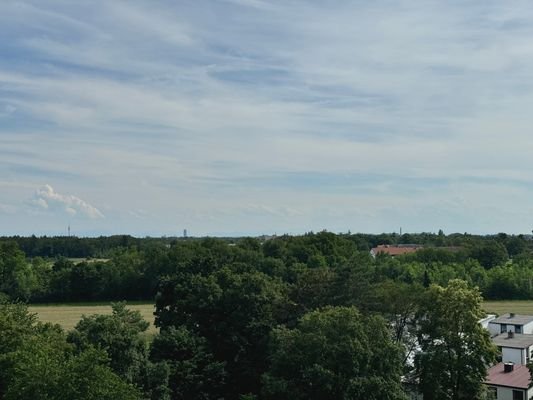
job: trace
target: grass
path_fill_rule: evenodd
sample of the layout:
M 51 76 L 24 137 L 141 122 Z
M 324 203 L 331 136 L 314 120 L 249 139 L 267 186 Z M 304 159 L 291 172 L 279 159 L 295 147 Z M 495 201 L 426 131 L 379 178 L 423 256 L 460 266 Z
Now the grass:
M 39 321 L 55 323 L 60 325 L 67 331 L 73 329 L 83 315 L 102 314 L 111 314 L 111 308 L 109 303 L 63 303 L 61 304 L 46 304 L 30 305 L 29 311 L 37 314 Z M 510 312 L 533 315 L 533 301 L 520 300 L 514 301 L 484 301 L 483 306 L 484 310 L 489 313 L 502 314 Z M 154 303 L 136 302 L 128 302 L 128 308 L 135 310 L 139 310 L 144 319 L 150 323 L 147 334 L 152 334 L 156 333 L 157 329 L 154 325 L 154 318 L 153 314 L 154 308 Z
M 111 314 L 112 310 L 110 304 L 100 303 L 94 304 L 86 303 L 79 304 L 41 304 L 29 306 L 29 311 L 36 314 L 41 322 L 48 322 L 61 325 L 67 331 L 73 329 L 77 322 L 81 319 L 82 315 L 103 314 Z M 147 333 L 152 334 L 156 333 L 157 329 L 154 325 L 154 303 L 128 303 L 127 309 L 138 310 L 146 321 L 150 323 Z
M 513 313 L 520 314 L 533 315 L 533 301 L 529 300 L 504 300 L 500 301 L 483 301 L 483 308 L 486 312 L 500 315 L 506 313 L 515 312 Z

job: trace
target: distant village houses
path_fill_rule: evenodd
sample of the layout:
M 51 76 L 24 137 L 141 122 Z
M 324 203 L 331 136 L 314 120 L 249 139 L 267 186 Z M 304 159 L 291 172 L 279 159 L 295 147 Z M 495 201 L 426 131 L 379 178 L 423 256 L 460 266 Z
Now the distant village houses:
M 379 245 L 376 247 L 371 249 L 370 253 L 374 258 L 380 253 L 389 255 L 393 257 L 400 255 L 416 252 L 418 250 L 424 248 L 424 246 L 416 244 L 400 244 L 398 245 Z
M 499 349 L 501 356 L 501 362 L 493 366 L 488 370 L 485 382 L 494 399 L 499 400 L 529 400 L 533 395 L 533 389 L 531 385 L 531 376 L 527 364 L 533 359 L 533 316 L 508 313 L 498 317 L 491 315 L 479 322 L 489 330 L 493 342 Z

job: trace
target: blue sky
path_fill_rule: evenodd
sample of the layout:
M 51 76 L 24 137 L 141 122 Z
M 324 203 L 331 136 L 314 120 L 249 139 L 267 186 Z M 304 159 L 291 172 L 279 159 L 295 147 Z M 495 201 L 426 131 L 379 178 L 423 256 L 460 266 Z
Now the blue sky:
M 335 232 L 431 231 L 487 233 L 530 233 L 533 228 L 533 89 L 533 5 L 527 1 L 344 1 L 230 0 L 130 1 L 4 0 L 0 4 L 0 234 L 64 234 L 69 223 L 74 234 L 179 235 L 185 228 L 193 235 L 297 233 L 326 229 Z

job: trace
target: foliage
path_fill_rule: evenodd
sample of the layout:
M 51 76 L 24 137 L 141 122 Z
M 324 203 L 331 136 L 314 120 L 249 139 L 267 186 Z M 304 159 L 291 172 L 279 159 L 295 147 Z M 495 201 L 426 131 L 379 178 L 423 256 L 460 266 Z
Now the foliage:
M 268 335 L 272 328 L 277 325 L 282 314 L 282 307 L 286 302 L 284 286 L 278 279 L 272 278 L 245 265 L 234 264 L 206 274 L 182 274 L 162 281 L 160 294 L 156 297 L 156 325 L 160 327 L 163 333 L 171 327 L 178 328 L 183 326 L 192 334 L 202 338 L 209 353 L 213 354 L 216 361 L 224 364 L 228 375 L 225 386 L 226 394 L 231 397 L 237 394 L 258 393 L 260 374 L 264 371 L 266 360 L 266 351 Z
M 421 305 L 419 321 L 420 326 L 418 336 L 421 351 L 416 358 L 417 375 L 420 380 L 420 387 L 425 399 L 440 400 L 460 400 L 475 399 L 479 397 L 482 389 L 482 382 L 486 376 L 487 366 L 494 362 L 496 354 L 496 350 L 490 339 L 488 331 L 481 326 L 478 321 L 484 316 L 481 306 L 481 297 L 479 291 L 469 288 L 466 282 L 458 280 L 452 280 L 446 288 L 435 285 L 431 286 Z
M 325 231 L 297 236 L 250 238 L 135 238 L 128 236 L 90 238 L 58 237 L 0 238 L 0 299 L 4 299 L 0 306 L 0 394 L 33 391 L 44 399 L 51 390 L 82 398 L 85 394 L 55 387 L 58 374 L 66 374 L 77 386 L 85 384 L 74 372 L 86 368 L 108 383 L 109 390 L 98 395 L 139 396 L 148 399 L 232 399 L 285 398 L 289 396 L 335 398 L 402 398 L 399 373 L 411 373 L 411 361 L 418 339 L 424 351 L 416 357 L 416 366 L 427 398 L 478 396 L 482 366 L 472 354 L 482 353 L 487 361 L 491 356 L 484 337 L 473 327 L 474 316 L 479 316 L 479 292 L 468 289 L 476 286 L 489 299 L 533 299 L 533 270 L 532 243 L 527 237 L 502 234 L 487 236 L 437 233 L 403 234 L 335 234 Z M 35 302 L 146 300 L 156 299 L 156 323 L 161 331 L 149 344 L 143 337 L 147 322 L 120 304 L 113 305 L 113 315 L 84 317 L 67 337 L 55 327 L 38 324 L 23 306 L 4 303 L 6 298 Z M 425 249 L 397 257 L 382 255 L 372 259 L 368 250 L 380 244 L 415 244 L 425 245 Z M 387 388 L 389 394 L 369 391 L 371 387 Z M 86 393 L 100 393 L 87 381 Z M 460 377 L 456 370 L 467 365 L 467 373 Z M 341 326 L 347 330 L 335 332 L 328 326 Z M 37 375 L 47 376 L 47 382 L 38 382 Z M 469 346 L 477 351 L 459 353 Z M 336 366 L 329 362 L 337 358 L 341 361 Z M 23 388 L 22 376 L 30 382 Z
M 157 365 L 166 365 L 168 369 L 169 381 L 169 398 L 176 400 L 198 400 L 217 399 L 221 397 L 226 374 L 223 362 L 215 361 L 213 354 L 207 349 L 207 340 L 191 332 L 182 326 L 177 328 L 171 326 L 155 337 L 151 349 L 151 360 Z
M 106 352 L 110 360 L 110 366 L 114 372 L 131 383 L 138 381 L 146 358 L 146 344 L 140 334 L 146 331 L 149 325 L 142 317 L 139 312 L 126 309 L 126 302 L 112 303 L 112 315 L 101 315 L 83 316 L 75 328 L 68 336 L 68 341 L 76 346 L 81 352 L 92 347 L 98 347 Z
M 350 399 L 404 399 L 400 384 L 401 364 L 401 351 L 391 340 L 384 320 L 378 317 L 364 317 L 353 307 L 328 307 L 305 314 L 294 329 L 281 327 L 274 330 L 272 336 L 271 367 L 263 377 L 264 383 L 263 391 L 266 399 L 315 399 L 319 400 Z
M 6 400 L 63 399 L 96 400 L 131 400 L 140 399 L 140 395 L 134 387 L 124 382 L 107 367 L 107 360 L 104 352 L 93 349 L 89 349 L 77 355 L 73 355 L 61 350 L 56 344 L 37 336 L 30 339 L 18 350 L 10 355 L 13 361 L 13 365 L 4 398 Z
M 63 332 L 58 326 L 37 323 L 34 315 L 28 313 L 26 305 L 0 303 L 0 398 L 7 400 L 43 399 L 58 400 L 69 399 L 94 400 L 98 399 L 121 400 L 129 400 L 140 399 L 140 393 L 132 386 L 126 383 L 109 368 L 106 352 L 90 347 L 79 353 L 73 352 Z

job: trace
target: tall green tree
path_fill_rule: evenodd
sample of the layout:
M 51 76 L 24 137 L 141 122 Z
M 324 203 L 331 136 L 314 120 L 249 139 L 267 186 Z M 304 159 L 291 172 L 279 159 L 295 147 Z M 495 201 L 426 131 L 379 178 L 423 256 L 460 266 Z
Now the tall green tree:
M 15 351 L 22 346 L 22 344 L 36 333 L 36 327 L 37 319 L 35 315 L 28 313 L 27 306 L 23 304 L 13 304 L 8 302 L 7 299 L 0 295 L 0 399 L 6 390 L 9 370 L 13 367 L 9 354 Z
M 403 282 L 386 281 L 376 286 L 376 295 L 379 306 L 377 309 L 386 319 L 391 327 L 393 341 L 403 347 L 404 351 L 403 364 L 408 365 L 407 360 L 411 358 L 417 346 L 417 337 L 416 333 L 417 323 L 417 314 L 424 289 L 419 285 L 410 285 Z
M 44 336 L 34 336 L 26 342 L 15 352 L 11 353 L 10 357 L 13 361 L 13 366 L 8 372 L 8 384 L 3 400 L 32 400 L 36 399 L 49 400 L 75 399 L 80 400 L 140 400 L 140 393 L 131 385 L 126 383 L 107 366 L 107 357 L 105 352 L 91 348 L 79 354 L 75 355 L 62 348 L 66 343 L 63 339 L 56 342 Z
M 37 278 L 30 264 L 26 261 L 24 253 L 20 250 L 15 242 L 0 242 L 0 291 L 8 295 L 13 299 L 28 300 L 33 290 L 37 289 L 38 283 Z
M 377 316 L 363 317 L 355 307 L 328 307 L 305 314 L 294 329 L 280 328 L 274 330 L 272 336 L 271 367 L 263 377 L 263 394 L 266 399 L 287 400 L 336 400 L 340 399 L 397 400 L 405 398 L 400 381 L 402 366 L 402 352 L 398 345 L 392 342 L 388 328 L 384 320 Z
M 139 311 L 126 309 L 126 302 L 112 303 L 112 315 L 99 315 L 83 316 L 74 329 L 68 334 L 68 341 L 72 343 L 80 350 L 84 350 L 90 347 L 98 347 L 106 351 L 109 357 L 111 368 L 120 376 L 130 382 L 135 382 L 141 373 L 142 369 L 147 357 L 147 345 L 141 334 L 147 330 L 149 323 L 143 319 Z
M 228 399 L 238 398 L 240 394 L 259 393 L 261 374 L 265 371 L 268 336 L 271 330 L 280 323 L 282 310 L 286 303 L 286 292 L 285 287 L 280 280 L 257 271 L 247 264 L 231 264 L 207 274 L 181 274 L 162 280 L 159 293 L 156 299 L 156 323 L 163 333 L 171 327 L 178 329 L 183 326 L 193 335 L 204 339 L 206 352 L 214 355 L 215 361 L 224 363 L 227 374 L 223 396 Z
M 12 304 L 0 301 L 0 398 L 6 400 L 32 400 L 36 399 L 53 400 L 77 399 L 82 400 L 140 400 L 140 394 L 133 386 L 125 382 L 109 368 L 107 354 L 103 351 L 90 347 L 80 352 L 75 352 L 72 346 L 67 343 L 65 334 L 58 325 L 44 324 L 37 322 L 35 315 L 29 313 L 26 306 L 22 304 Z
M 420 384 L 420 388 L 425 400 L 460 400 L 479 399 L 482 393 L 483 383 L 486 376 L 487 366 L 494 362 L 496 355 L 496 350 L 491 341 L 488 331 L 481 326 L 478 322 L 485 314 L 481 307 L 482 299 L 478 288 L 470 289 L 465 281 L 457 280 L 451 280 L 446 288 L 432 284 L 421 305 L 418 339 L 422 351 L 415 357 L 415 365 Z
M 171 326 L 164 330 L 154 338 L 151 348 L 151 359 L 154 365 L 167 365 L 169 373 L 168 387 L 169 391 L 168 396 L 173 400 L 201 400 L 218 399 L 222 397 L 225 374 L 224 363 L 215 360 L 213 355 L 208 349 L 206 340 L 183 327 L 176 328 Z
M 475 259 L 479 261 L 479 263 L 487 269 L 489 269 L 499 265 L 503 265 L 507 261 L 509 257 L 506 247 L 502 243 L 495 240 L 486 240 L 471 248 L 470 252 L 470 256 Z

